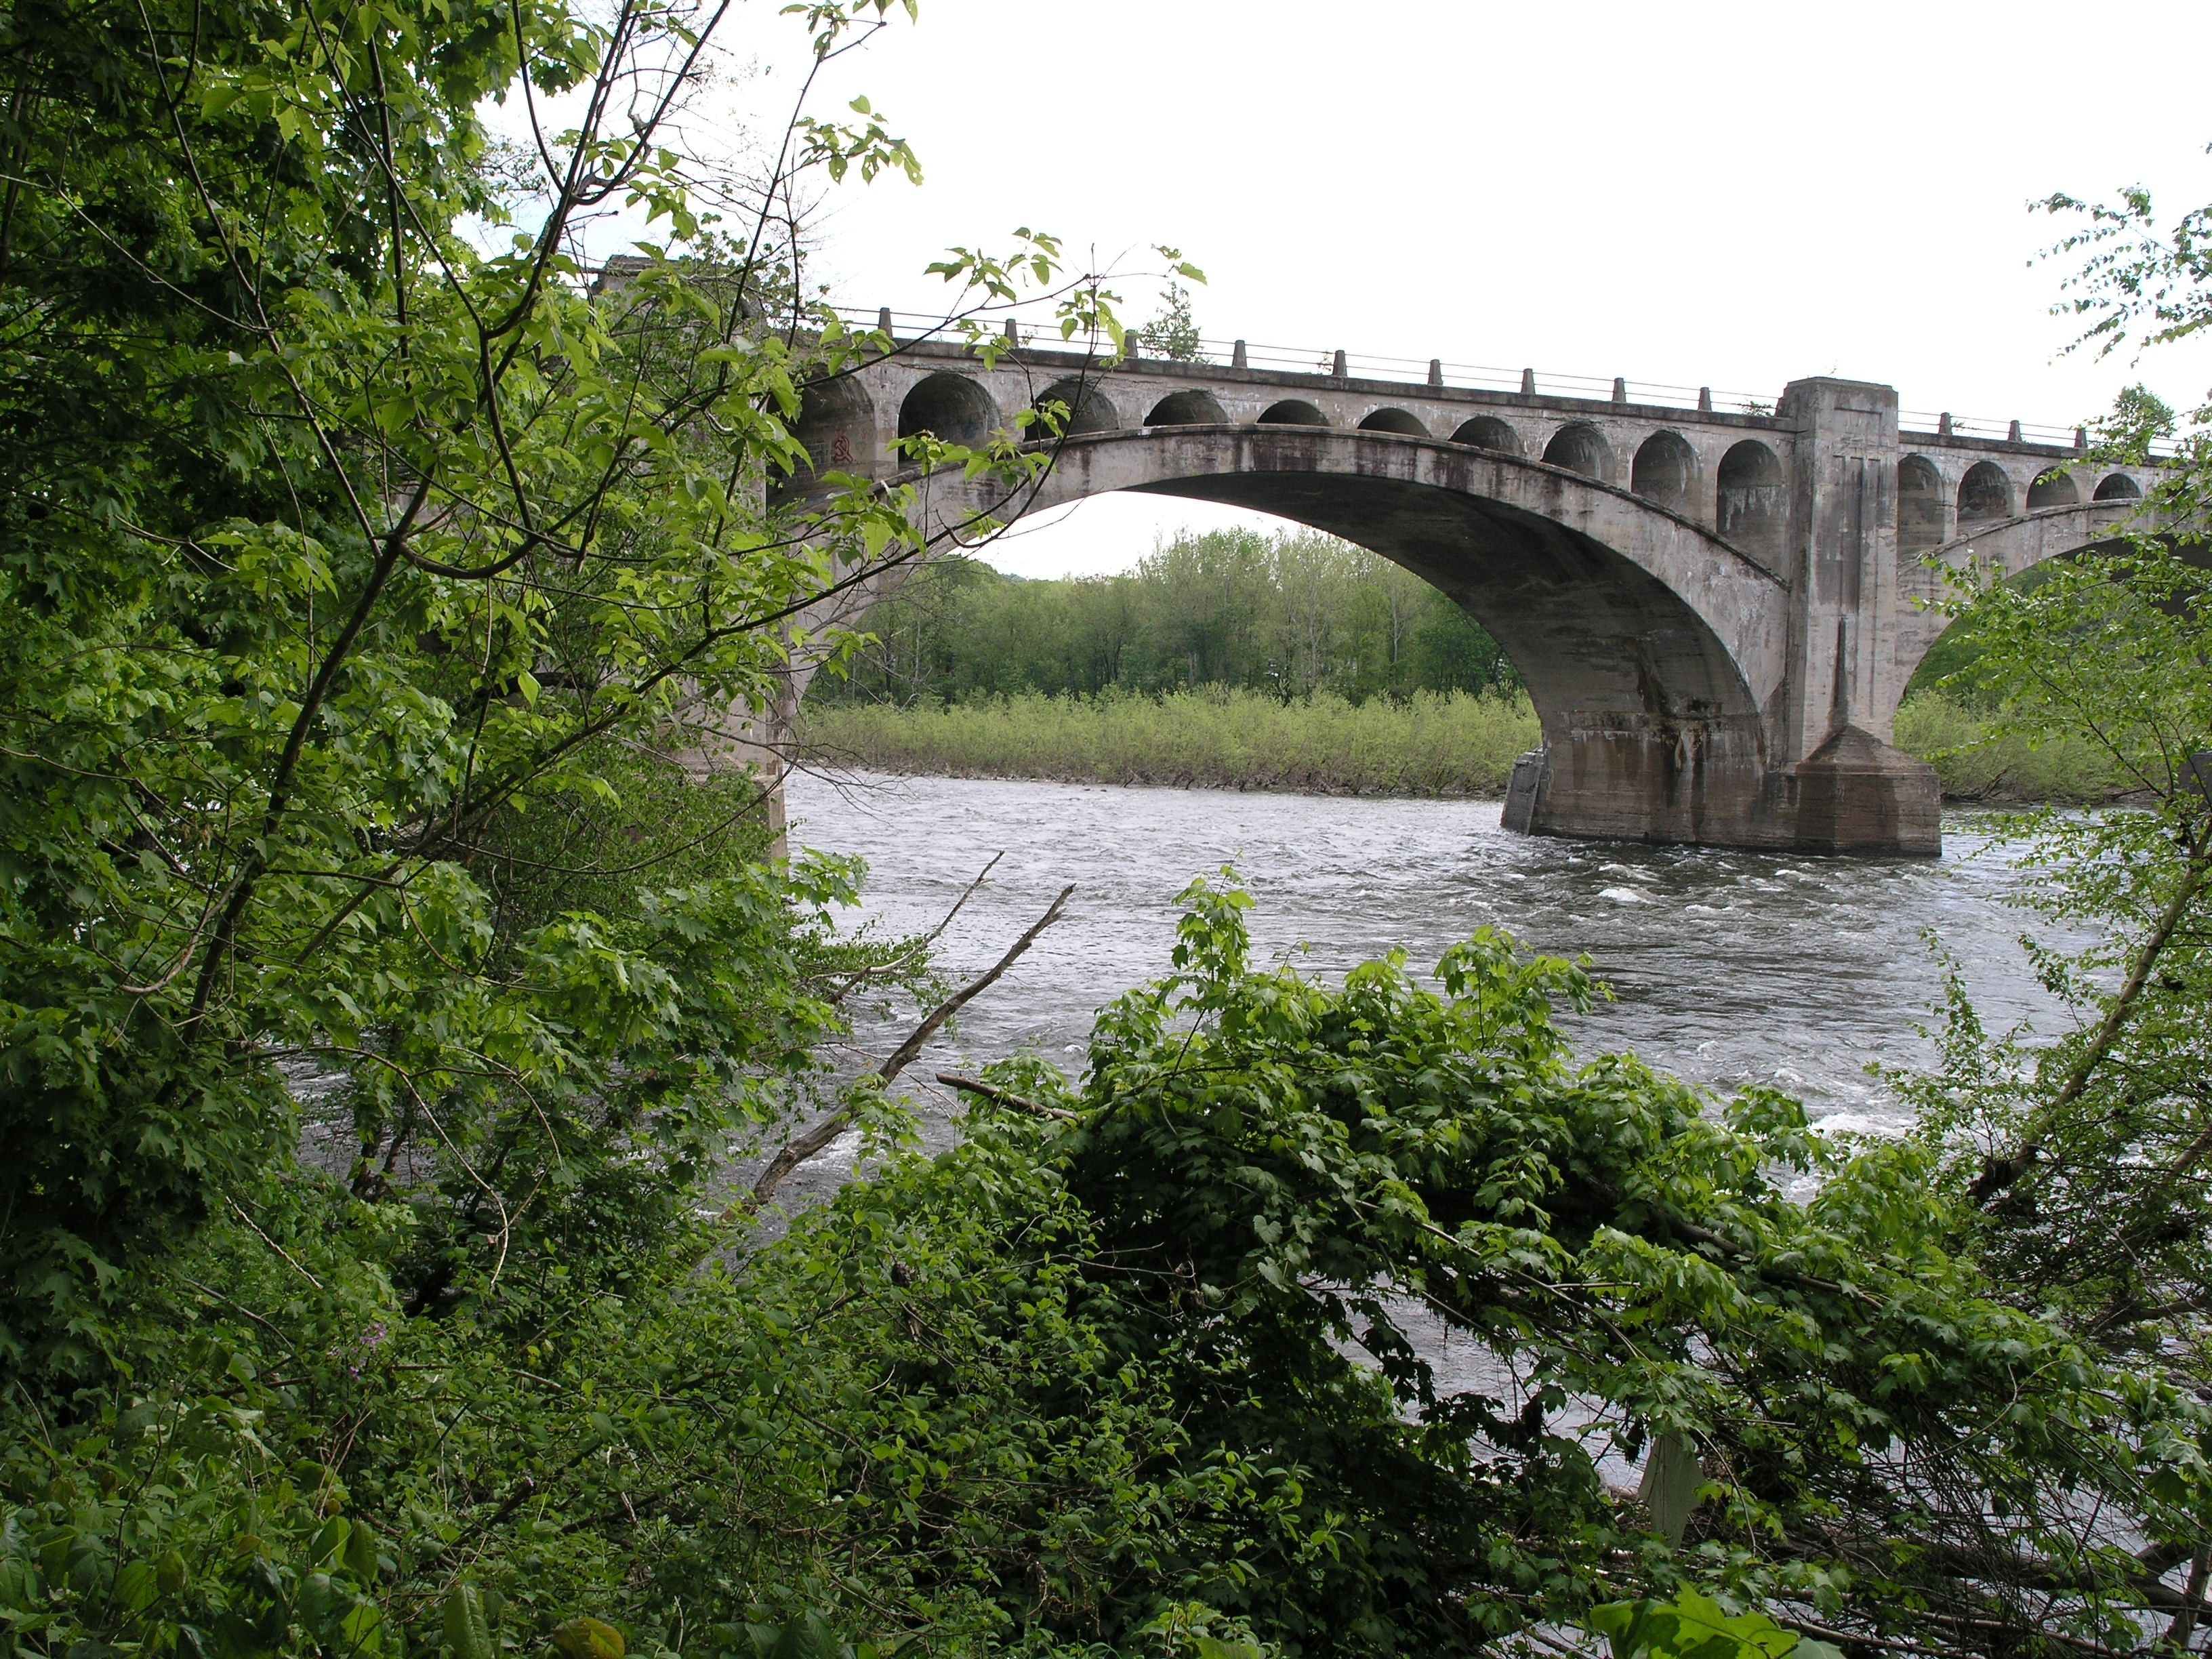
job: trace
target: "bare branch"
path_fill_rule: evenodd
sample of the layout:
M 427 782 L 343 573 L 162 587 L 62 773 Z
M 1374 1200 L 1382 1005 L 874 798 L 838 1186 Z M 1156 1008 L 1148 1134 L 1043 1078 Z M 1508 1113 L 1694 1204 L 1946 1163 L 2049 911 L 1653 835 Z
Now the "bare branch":
M 1006 951 L 992 968 L 941 1002 L 889 1056 L 876 1075 L 879 1082 L 887 1085 L 916 1057 L 929 1040 L 958 1010 L 998 981 L 1019 959 L 1042 933 L 1061 917 L 1066 901 L 1076 888 L 1073 883 L 1063 888 L 1043 915 Z M 750 1212 L 767 1203 L 794 1169 L 830 1145 L 850 1126 L 853 1115 L 850 1108 L 826 1116 L 781 1149 L 762 1172 L 741 1206 Z

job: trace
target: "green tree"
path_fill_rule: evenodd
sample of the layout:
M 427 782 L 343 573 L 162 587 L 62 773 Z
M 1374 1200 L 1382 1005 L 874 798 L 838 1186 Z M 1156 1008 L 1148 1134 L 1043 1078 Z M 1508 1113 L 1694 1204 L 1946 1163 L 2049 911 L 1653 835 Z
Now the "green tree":
M 970 1273 L 954 1239 L 914 1261 L 866 1253 L 875 1217 L 854 1211 L 738 1292 L 723 1260 L 750 1224 L 721 1190 L 732 1158 L 813 1091 L 850 1006 L 914 981 L 918 953 L 829 936 L 856 872 L 833 861 L 769 862 L 757 775 L 712 765 L 731 706 L 761 706 L 782 684 L 797 611 L 920 551 L 902 497 L 836 479 L 801 501 L 782 483 L 819 469 L 791 434 L 807 389 L 890 344 L 804 301 L 800 243 L 775 209 L 807 179 L 913 171 L 913 157 L 861 100 L 848 120 L 798 119 L 743 222 L 710 223 L 691 194 L 718 158 L 680 153 L 672 125 L 724 17 L 721 8 L 298 4 L 14 11 L 0 25 L 8 162 L 0 218 L 0 1636 L 9 1653 L 494 1655 L 518 1639 L 568 1653 L 838 1651 L 818 1609 L 980 1645 L 1008 1616 L 982 1583 L 1019 1547 L 1067 1554 L 1029 1505 L 1133 1503 L 1138 1526 L 1096 1525 L 1100 1555 L 1152 1559 L 1237 1498 L 1234 1477 L 1143 1468 L 1175 1433 L 1142 1378 L 1097 1380 L 1100 1431 L 1076 1441 L 1018 1398 L 1022 1378 L 1052 1373 L 1084 1404 L 1085 1348 L 1055 1340 L 1048 1273 Z M 1058 269 L 1051 240 L 1026 234 L 1020 266 L 965 252 L 943 264 L 970 312 Z M 862 1271 L 901 1286 L 919 1265 L 968 1302 L 835 1328 Z M 866 38 L 888 6 L 804 8 L 813 68 Z M 593 218 L 625 211 L 662 240 L 593 271 L 579 253 Z M 926 1317 L 907 1389 L 878 1390 L 885 1335 Z M 1094 283 L 1061 295 L 1068 328 L 1120 337 Z M 1018 471 L 1010 436 L 974 453 L 918 443 L 918 460 Z M 483 112 L 501 98 L 532 118 L 519 156 L 491 142 Z M 983 1439 L 931 1410 L 944 1387 L 978 1405 L 998 1387 Z M 923 1356 L 945 1339 L 978 1363 L 948 1377 Z M 867 1127 L 896 1140 L 901 1119 L 863 1088 Z M 913 1479 L 966 1494 L 917 1515 Z M 791 1349 L 817 1326 L 852 1363 Z
M 2064 740 L 2097 755 L 2130 793 L 2126 804 L 2087 818 L 2046 810 L 2018 824 L 2034 842 L 2040 880 L 2025 902 L 2047 921 L 2097 936 L 2086 950 L 2038 949 L 2042 978 L 2076 1012 L 2075 1028 L 2047 1046 L 1984 1030 L 1962 993 L 1954 991 L 1943 1067 L 1919 1089 L 1929 1136 L 1950 1158 L 1951 1181 L 1978 1207 L 1975 1247 L 2024 1301 L 2050 1310 L 2090 1343 L 2194 1384 L 2208 1376 L 2212 1215 L 2200 1174 L 2212 1135 L 2203 1085 L 2212 1030 L 2212 562 L 2200 538 L 2212 487 L 2212 407 L 2179 417 L 2141 385 L 2122 392 L 2100 432 L 2105 457 L 2142 464 L 2178 437 L 2135 535 L 2042 571 L 2035 583 L 2008 584 L 1961 572 L 1948 608 L 1973 649 L 1947 679 L 1989 712 L 1992 739 Z M 2082 344 L 2102 352 L 2168 344 L 2212 326 L 2212 292 L 2201 254 L 2212 208 L 2160 226 L 2148 193 L 2131 190 L 2113 203 L 2087 205 L 2061 197 L 2046 204 L 2081 223 L 2059 251 L 2079 260 L 2069 307 L 2086 323 Z M 2205 1538 L 2189 1543 L 2198 1561 L 2189 1594 L 2203 1595 Z
M 1189 291 L 1182 283 L 1170 282 L 1165 289 L 1159 313 L 1134 332 L 1136 340 L 1144 355 L 1176 361 L 1196 362 L 1202 353 L 1202 341 L 1192 312 Z
M 2193 1391 L 2094 1350 L 2010 1295 L 1955 1238 L 1973 1237 L 1940 1159 L 1913 1142 L 1834 1140 L 1810 1130 L 1796 1103 L 1753 1089 L 1721 1108 L 1626 1056 L 1573 1062 L 1557 1019 L 1598 994 L 1582 970 L 1482 932 L 1419 980 L 1396 957 L 1361 965 L 1338 987 L 1250 962 L 1244 894 L 1199 883 L 1187 895 L 1172 975 L 1103 1011 L 1079 1088 L 1033 1065 L 994 1073 L 1024 1105 L 986 1115 L 977 1139 L 1031 1146 L 1093 1218 L 1092 1260 L 1121 1352 L 1162 1369 L 1194 1449 L 1245 1466 L 1295 1471 L 1297 1526 L 1254 1542 L 1255 1572 L 1219 1595 L 1256 1631 L 1310 1652 L 1476 1652 L 1532 1621 L 1577 1622 L 1597 1603 L 1674 1595 L 1686 1581 L 1789 1626 L 1948 1652 L 2052 1647 L 2137 1648 L 2175 1541 L 2195 1537 L 2207 1512 L 2206 1417 Z M 1638 1498 L 1607 1488 L 1606 1458 L 1645 1462 Z
M 867 635 L 848 671 L 823 676 L 812 695 L 831 700 L 910 701 L 928 696 L 951 702 L 1027 691 L 1093 696 L 1111 688 L 1151 693 L 1227 685 L 1291 699 L 1328 691 L 1352 701 L 1429 691 L 1512 690 L 1519 681 L 1493 640 L 1446 595 L 1401 567 L 1347 544 L 1305 532 L 1267 536 L 1240 530 L 1186 537 L 1156 550 L 1127 574 L 1034 582 L 1007 578 L 972 560 L 948 561 L 916 572 L 872 609 L 860 625 Z
M 13 441 L 0 462 L 0 1367 L 85 1376 L 102 1364 L 104 1307 L 211 1216 L 243 1212 L 293 1150 L 298 1073 L 333 1080 L 363 1194 L 397 1161 L 428 1156 L 446 1188 L 441 1237 L 425 1239 L 410 1297 L 428 1305 L 514 1274 L 519 1249 L 566 1249 L 585 1198 L 630 1188 L 644 1229 L 673 1201 L 621 1172 L 698 1166 L 780 1105 L 830 1014 L 790 969 L 836 878 L 804 874 L 787 908 L 757 862 L 665 863 L 686 848 L 640 828 L 717 749 L 727 708 L 769 702 L 788 657 L 791 617 L 823 592 L 918 551 L 899 493 L 769 504 L 769 483 L 812 464 L 789 432 L 807 382 L 841 373 L 865 343 L 801 296 L 800 252 L 764 198 L 732 234 L 694 211 L 688 180 L 716 159 L 678 154 L 667 124 L 695 82 L 719 9 L 349 8 L 304 0 L 286 7 L 12 13 L 5 27 L 9 165 L 0 225 L 0 420 Z M 798 118 L 775 184 L 915 170 L 912 155 L 861 100 L 843 122 Z M 573 106 L 579 125 L 502 161 L 481 116 L 493 98 Z M 667 238 L 596 283 L 575 252 L 591 217 L 624 208 Z M 729 776 L 677 817 L 692 846 L 744 819 L 760 786 Z M 809 8 L 816 64 L 866 38 L 888 3 Z M 970 252 L 941 267 L 974 299 L 1015 283 L 1012 268 Z M 1103 326 L 1093 284 L 1064 295 L 1070 328 Z M 1020 280 L 1055 268 L 1050 239 L 1030 237 Z

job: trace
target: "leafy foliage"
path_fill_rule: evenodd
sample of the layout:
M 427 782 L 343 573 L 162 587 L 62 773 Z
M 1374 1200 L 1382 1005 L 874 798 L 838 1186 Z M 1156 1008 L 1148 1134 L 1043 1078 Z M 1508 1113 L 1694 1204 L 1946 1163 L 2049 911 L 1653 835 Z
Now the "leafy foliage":
M 708 1206 L 569 1243 L 561 1259 L 596 1271 L 480 1290 L 441 1319 L 409 1312 L 396 1288 L 425 1219 L 302 1171 L 253 1216 L 204 1229 L 177 1271 L 134 1299 L 163 1372 L 82 1399 L 70 1424 L 26 1422 L 9 1467 L 7 1597 L 19 1652 L 58 1656 L 84 1639 L 240 1654 L 353 1651 L 346 1622 L 393 1648 L 530 1643 L 595 1619 L 632 1650 L 749 1654 L 785 1644 L 1145 1654 L 1475 1652 L 1536 1624 L 1606 1620 L 1608 1604 L 1711 1594 L 1780 1620 L 1942 1645 L 1986 1624 L 2122 1646 L 2156 1574 L 2125 1540 L 2194 1535 L 2208 1499 L 2199 1406 L 2001 1300 L 1943 1243 L 1956 1212 L 1918 1147 L 1828 1144 L 1781 1097 L 1748 1093 L 1717 1121 L 1694 1093 L 1620 1056 L 1575 1065 L 1555 1018 L 1599 994 L 1580 969 L 1480 933 L 1419 982 L 1395 959 L 1360 967 L 1340 988 L 1249 963 L 1243 893 L 1200 884 L 1188 895 L 1171 976 L 1106 1009 L 1079 1088 L 1035 1061 L 1008 1062 L 960 1146 L 934 1159 L 902 1152 L 773 1238 Z M 1664 1435 L 1686 1438 L 1703 1468 L 1678 1547 L 1617 1474 Z M 1787 1189 L 1808 1171 L 1826 1178 L 1809 1203 Z M 197 1328 L 183 1353 L 151 1333 Z
M 1301 1626 L 1307 1613 L 1267 1603 L 1263 1622 L 1332 1649 L 1350 1640 L 1474 1645 L 1533 1601 L 1553 1611 L 1592 1596 L 1635 1530 L 1599 1473 L 1605 1455 L 1633 1456 L 1658 1432 L 1686 1434 L 1703 1456 L 1709 1486 L 1681 1564 L 1719 1585 L 1851 1626 L 1947 1642 L 1984 1619 L 2106 1634 L 2142 1589 L 2143 1564 L 2082 1516 L 2086 1493 L 2159 1538 L 2191 1535 L 2203 1502 L 2198 1412 L 2189 1395 L 2099 1363 L 2064 1332 L 1988 1294 L 1978 1269 L 1950 1255 L 1930 1159 L 1911 1146 L 1836 1146 L 1809 1133 L 1795 1103 L 1754 1091 L 1714 1122 L 1692 1093 L 1624 1058 L 1572 1067 L 1549 1010 L 1591 994 L 1580 972 L 1559 962 L 1518 963 L 1504 941 L 1483 934 L 1445 958 L 1429 992 L 1388 961 L 1352 972 L 1341 991 L 1246 965 L 1241 896 L 1199 889 L 1182 930 L 1176 980 L 1125 999 L 1102 1016 L 1080 1127 L 1067 1130 L 1071 1179 L 1123 1262 L 1143 1263 L 1135 1350 L 1175 1359 L 1195 1432 L 1239 1449 L 1297 1444 L 1311 1498 L 1344 1515 L 1343 1577 L 1310 1568 L 1328 1634 Z M 1440 1383 L 1433 1324 L 1474 1346 L 1453 1387 Z M 1790 1173 L 1823 1177 L 1809 1202 L 1788 1194 Z M 2018 1599 L 2032 1585 L 2047 1600 L 2031 1615 Z M 1645 1542 L 1646 1571 L 1676 1572 Z
M 1193 314 L 1188 289 L 1179 283 L 1171 283 L 1165 288 L 1160 313 L 1134 333 L 1137 345 L 1146 356 L 1180 362 L 1196 362 L 1201 356 L 1203 343 Z
M 2077 734 L 2029 732 L 2014 721 L 1993 732 L 1988 710 L 1954 690 L 1927 690 L 1917 692 L 1904 701 L 1896 715 L 1895 738 L 1899 749 L 1934 765 L 1947 801 L 1974 803 L 2100 805 L 2132 793 L 2105 750 Z M 1930 678 L 1941 680 L 1978 653 L 1968 640 L 1960 639 L 1960 650 Z M 1954 644 L 1953 634 L 1947 633 L 1942 643 Z
M 1832 1644 L 1784 1630 L 1757 1611 L 1734 1614 L 1694 1589 L 1685 1589 L 1669 1602 L 1641 1601 L 1608 1604 L 1591 1610 L 1590 1627 L 1607 1637 L 1614 1659 L 1835 1659 L 1841 1651 Z
M 2057 566 L 2033 585 L 1959 578 L 1949 608 L 1978 650 L 1951 678 L 1988 711 L 1993 735 L 2087 752 L 2130 791 L 2128 806 L 2084 817 L 2045 811 L 2015 826 L 2034 840 L 2040 879 L 2026 901 L 2039 916 L 2088 945 L 2034 947 L 2044 982 L 2076 1013 L 2075 1029 L 2048 1046 L 1986 1030 L 1954 987 L 1942 1069 L 1916 1089 L 1931 1143 L 1944 1149 L 1948 1182 L 1974 1206 L 1972 1249 L 2027 1303 L 2048 1310 L 2093 1346 L 2197 1388 L 2207 1376 L 2211 1231 L 2202 1170 L 2212 1135 L 2204 1090 L 2212 1000 L 2212 564 L 2200 535 L 2212 474 L 2205 408 L 2177 416 L 2140 386 L 2123 392 L 2100 435 L 2111 455 L 2141 461 L 2179 429 L 2137 533 Z M 2082 214 L 2082 226 L 2060 250 L 2081 258 L 2068 308 L 2086 321 L 2085 345 L 2154 347 L 2199 332 L 2211 317 L 2203 263 L 2203 210 L 2160 231 L 2148 195 L 2138 191 L 2094 207 L 2055 197 L 2051 210 Z
M 805 296 L 795 228 L 767 210 L 803 175 L 912 172 L 912 155 L 864 101 L 857 125 L 804 116 L 739 235 L 694 205 L 717 159 L 678 153 L 671 131 L 721 10 L 686 5 L 368 8 L 298 4 L 11 13 L 0 34 L 11 83 L 0 243 L 0 1364 L 15 1374 L 87 1380 L 122 1360 L 103 1333 L 126 1283 L 215 1215 L 244 1210 L 295 1146 L 300 1086 L 343 1109 L 309 1136 L 341 1140 L 364 1199 L 412 1158 L 436 1166 L 443 1218 L 403 1279 L 416 1309 L 565 1255 L 614 1211 L 572 1207 L 626 1189 L 629 1227 L 653 1231 L 673 1202 L 644 1173 L 684 1177 L 782 1111 L 837 1012 L 823 997 L 822 907 L 846 895 L 847 872 L 805 867 L 787 890 L 763 863 L 764 787 L 743 769 L 743 711 L 773 704 L 810 604 L 921 549 L 903 493 L 818 471 L 792 432 L 806 389 L 889 342 L 856 337 Z M 971 250 L 943 267 L 969 301 L 1053 276 L 1051 239 L 1027 235 L 1019 264 Z M 817 64 L 880 27 L 889 0 L 806 8 Z M 635 212 L 666 239 L 594 273 L 580 252 L 591 220 Z M 483 125 L 488 100 L 509 97 L 531 112 L 532 146 L 507 155 Z M 1070 326 L 1112 323 L 1096 282 L 1062 295 Z M 1004 435 L 936 459 L 983 471 L 1014 450 Z M 580 112 L 566 134 L 538 124 L 540 99 Z
M 2130 804 L 2087 818 L 2045 811 L 2020 826 L 2034 839 L 2039 879 L 2027 900 L 2041 918 L 2092 945 L 2037 953 L 2044 982 L 2078 1013 L 2075 1030 L 2049 1046 L 1984 1031 L 1962 997 L 1954 997 L 1943 1068 L 1916 1089 L 1929 1133 L 1952 1148 L 1952 1182 L 1985 1210 L 1979 1248 L 1994 1271 L 2055 1310 L 2099 1346 L 2154 1356 L 2192 1379 L 2205 1375 L 2209 1211 L 2197 1172 L 2212 1137 L 2203 1091 L 2212 967 L 2206 952 L 2212 825 L 2199 757 L 2212 747 L 2212 660 L 2204 631 L 2212 613 L 2212 579 L 2190 550 L 2150 543 L 2072 561 L 2029 592 L 1997 584 L 1965 592 L 1958 605 L 1983 647 L 1970 673 L 1998 729 L 2088 748 L 2131 787 Z

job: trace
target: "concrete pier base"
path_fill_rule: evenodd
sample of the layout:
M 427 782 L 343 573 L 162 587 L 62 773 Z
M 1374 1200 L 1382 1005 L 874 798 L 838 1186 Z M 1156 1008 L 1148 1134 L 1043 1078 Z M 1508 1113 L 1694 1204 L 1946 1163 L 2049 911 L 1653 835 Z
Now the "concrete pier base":
M 1798 767 L 1771 770 L 1725 743 L 1705 746 L 1677 735 L 1671 747 L 1632 732 L 1588 732 L 1520 757 L 1514 768 L 1501 823 L 1507 830 L 1536 835 L 1841 854 L 1934 856 L 1941 853 L 1940 790 L 1933 769 L 1862 732 L 1847 728 Z
M 1838 732 L 1804 763 L 1774 779 L 1775 799 L 1771 811 L 1775 822 L 1793 826 L 1792 846 L 1807 850 L 1839 854 L 1890 854 L 1935 857 L 1942 852 L 1941 787 L 1933 768 L 1853 726 Z

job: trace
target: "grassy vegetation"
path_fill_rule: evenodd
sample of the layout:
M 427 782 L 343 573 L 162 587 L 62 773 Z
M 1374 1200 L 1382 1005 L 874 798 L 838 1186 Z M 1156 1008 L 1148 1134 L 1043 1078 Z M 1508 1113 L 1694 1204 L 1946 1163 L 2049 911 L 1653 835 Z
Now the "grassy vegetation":
M 1413 796 L 1480 796 L 1503 793 L 1515 757 L 1541 741 L 1534 712 L 1520 696 L 1419 692 L 1401 702 L 1375 697 L 1357 704 L 1328 693 L 1288 702 L 1243 690 L 1213 687 L 1158 696 L 1018 694 L 949 705 L 813 704 L 803 708 L 799 738 L 811 757 L 890 772 Z M 1984 719 L 1969 704 L 1941 692 L 1919 692 L 1906 702 L 1897 720 L 1899 745 L 1936 765 L 1948 799 L 1961 801 L 2099 801 L 2118 792 L 2107 759 L 2079 738 L 2057 738 L 2033 748 L 2023 737 L 1989 738 Z
M 2017 732 L 1991 737 L 1986 715 L 1966 702 L 1942 691 L 1920 691 L 1910 696 L 1899 712 L 1895 730 L 1898 746 L 1936 766 L 1947 799 L 1963 802 L 2030 802 L 2094 803 L 2112 799 L 2127 787 L 2108 755 L 2077 735 L 2053 735 L 2035 744 Z
M 1516 757 L 1540 742 L 1537 719 L 1524 698 L 1498 695 L 1421 692 L 1399 702 L 1376 697 L 1356 705 L 1328 693 L 1290 703 L 1243 690 L 1209 688 L 1158 697 L 1110 696 L 1101 698 L 1020 694 L 951 705 L 805 705 L 800 722 L 800 742 L 817 758 L 897 772 L 1419 796 L 1502 793 Z

